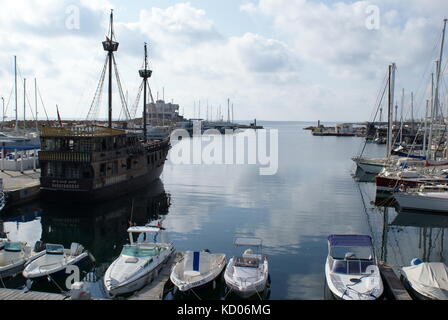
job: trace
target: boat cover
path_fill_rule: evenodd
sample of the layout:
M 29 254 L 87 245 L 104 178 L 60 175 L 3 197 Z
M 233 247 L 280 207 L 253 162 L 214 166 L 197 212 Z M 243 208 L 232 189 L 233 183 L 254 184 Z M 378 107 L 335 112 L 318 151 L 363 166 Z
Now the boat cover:
M 423 295 L 436 300 L 448 300 L 448 267 L 443 263 L 422 263 L 415 266 L 403 267 L 402 269 L 413 289 Z
M 187 252 L 185 255 L 184 266 L 184 270 L 187 271 L 193 271 L 201 273 L 205 273 L 209 271 L 211 267 L 211 256 L 212 255 L 207 252 Z
M 371 247 L 373 246 L 371 237 L 367 235 L 330 235 L 328 238 L 331 247 Z

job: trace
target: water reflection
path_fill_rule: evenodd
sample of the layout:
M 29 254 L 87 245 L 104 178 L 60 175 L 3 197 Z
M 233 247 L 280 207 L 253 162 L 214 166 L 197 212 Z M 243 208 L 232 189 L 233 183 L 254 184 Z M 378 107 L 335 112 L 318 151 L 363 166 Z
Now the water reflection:
M 52 243 L 61 244 L 68 249 L 73 241 L 81 244 L 92 253 L 96 260 L 96 264 L 92 269 L 85 272 L 88 276 L 87 281 L 94 282 L 98 281 L 112 261 L 120 254 L 123 245 L 128 242 L 127 230 L 130 222 L 142 225 L 155 220 L 163 220 L 168 213 L 171 202 L 171 196 L 165 192 L 163 183 L 159 180 L 146 188 L 128 196 L 121 197 L 109 202 L 86 206 L 78 205 L 63 206 L 38 202 L 32 203 L 9 212 L 3 217 L 5 230 L 12 241 L 26 241 L 33 246 L 38 239 L 46 243 Z M 24 284 L 24 278 L 23 281 L 15 281 L 10 287 L 21 288 Z M 48 286 L 39 288 L 42 290 L 60 292 L 57 288 Z

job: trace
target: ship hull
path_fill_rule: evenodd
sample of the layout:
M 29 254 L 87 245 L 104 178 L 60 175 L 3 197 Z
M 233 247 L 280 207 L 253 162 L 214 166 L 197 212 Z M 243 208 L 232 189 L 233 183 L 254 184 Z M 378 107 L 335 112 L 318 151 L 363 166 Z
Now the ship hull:
M 83 203 L 103 201 L 111 199 L 131 193 L 139 189 L 147 186 L 157 179 L 159 179 L 163 171 L 164 165 L 163 163 L 162 165 L 141 176 L 108 186 L 96 189 L 83 191 L 65 190 L 58 190 L 45 188 L 41 188 L 41 197 L 44 201 L 51 202 L 60 202 Z

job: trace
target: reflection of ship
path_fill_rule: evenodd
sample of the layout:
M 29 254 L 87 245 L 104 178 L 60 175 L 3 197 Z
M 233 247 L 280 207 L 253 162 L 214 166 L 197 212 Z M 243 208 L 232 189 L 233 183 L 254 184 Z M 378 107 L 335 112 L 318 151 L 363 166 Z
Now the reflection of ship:
M 65 208 L 62 215 L 58 206 L 46 205 L 41 219 L 42 227 L 42 240 L 46 243 L 60 243 L 67 246 L 74 241 L 81 243 L 94 255 L 98 262 L 102 263 L 111 262 L 119 253 L 123 245 L 127 243 L 127 230 L 131 221 L 140 225 L 159 219 L 167 214 L 170 204 L 170 195 L 166 194 L 162 182 L 159 180 L 132 196 L 123 197 L 100 205 L 88 206 L 78 206 Z
M 103 43 L 104 50 L 108 52 L 98 88 L 88 116 L 93 118 L 101 101 L 101 94 L 108 65 L 109 73 L 108 127 L 90 125 L 76 126 L 68 128 L 44 127 L 41 133 L 41 144 L 42 150 L 39 154 L 39 161 L 41 165 L 41 193 L 44 198 L 50 200 L 84 202 L 111 198 L 134 191 L 159 178 L 162 172 L 170 146 L 169 138 L 162 141 L 147 141 L 145 133 L 141 140 L 136 133 L 127 133 L 123 130 L 112 128 L 112 69 L 114 65 L 119 89 L 122 94 L 114 53 L 118 48 L 113 29 L 113 15 L 111 14 L 110 34 Z M 144 69 L 139 72 L 144 82 L 144 106 L 146 103 L 146 94 L 147 82 L 153 72 L 147 68 L 146 45 L 145 47 L 145 62 Z M 122 104 L 124 113 L 129 119 L 129 113 L 126 104 Z M 144 131 L 146 134 L 146 112 L 144 112 Z

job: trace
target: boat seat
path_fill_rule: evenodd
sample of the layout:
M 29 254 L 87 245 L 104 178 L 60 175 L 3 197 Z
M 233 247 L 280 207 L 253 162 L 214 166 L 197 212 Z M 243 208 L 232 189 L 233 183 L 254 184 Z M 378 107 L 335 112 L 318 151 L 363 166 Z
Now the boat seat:
M 184 274 L 195 272 L 196 273 L 208 272 L 210 269 L 212 261 L 210 253 L 206 252 L 188 252 L 185 254 L 184 263 Z
M 138 262 L 138 258 L 132 257 L 128 258 L 125 260 L 125 263 L 136 263 Z

